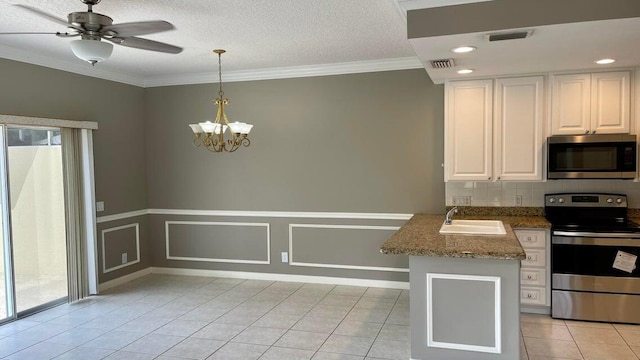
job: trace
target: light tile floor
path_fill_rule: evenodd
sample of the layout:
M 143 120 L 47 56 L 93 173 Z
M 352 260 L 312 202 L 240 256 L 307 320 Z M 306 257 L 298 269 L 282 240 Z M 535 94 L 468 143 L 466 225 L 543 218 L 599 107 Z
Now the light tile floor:
M 538 360 L 558 360 L 573 359 L 596 360 L 636 360 L 640 358 L 640 325 L 614 324 L 553 319 L 548 316 L 525 314 L 521 314 L 521 333 L 523 341 L 521 345 L 521 359 Z
M 77 303 L 60 306 L 0 327 L 0 359 L 158 359 L 287 360 L 310 359 L 319 360 L 410 359 L 409 316 L 409 292 L 389 289 L 185 276 L 149 275 Z M 640 355 L 640 326 L 563 321 L 545 316 L 524 314 L 521 321 L 522 351 L 521 358 L 530 360 L 577 359 L 637 360 Z

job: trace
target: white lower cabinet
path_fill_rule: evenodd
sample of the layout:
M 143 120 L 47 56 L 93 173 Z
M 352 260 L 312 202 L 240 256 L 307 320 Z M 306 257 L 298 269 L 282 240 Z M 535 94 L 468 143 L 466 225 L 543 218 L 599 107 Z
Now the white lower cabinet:
M 541 269 L 531 268 L 527 268 L 521 269 L 521 284 L 523 285 L 546 286 L 546 269 Z
M 549 277 L 550 271 L 550 252 L 548 230 L 542 229 L 514 229 L 515 233 L 526 253 L 526 258 L 521 261 L 521 284 L 520 297 L 523 312 L 530 312 L 547 313 L 550 306 L 550 281 Z
M 546 289 L 543 287 L 529 287 L 521 286 L 521 304 L 532 305 L 537 305 L 546 306 Z

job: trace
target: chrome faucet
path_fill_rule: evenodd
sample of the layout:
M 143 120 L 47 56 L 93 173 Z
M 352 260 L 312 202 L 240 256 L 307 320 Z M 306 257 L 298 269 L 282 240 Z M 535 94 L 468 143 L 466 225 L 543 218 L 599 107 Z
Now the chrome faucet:
M 446 214 L 445 219 L 445 224 L 447 225 L 451 225 L 452 221 L 452 218 L 453 214 L 457 214 L 458 212 L 458 211 L 457 207 L 453 207 L 453 208 L 449 210 Z

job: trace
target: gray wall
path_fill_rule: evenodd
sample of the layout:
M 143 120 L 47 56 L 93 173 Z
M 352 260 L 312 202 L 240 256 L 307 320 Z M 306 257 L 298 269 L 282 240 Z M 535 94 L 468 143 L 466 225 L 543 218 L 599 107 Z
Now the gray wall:
M 435 213 L 444 211 L 443 152 L 443 88 L 432 84 L 424 70 L 413 70 L 293 79 L 224 83 L 224 89 L 231 102 L 227 109 L 230 119 L 253 123 L 252 146 L 231 154 L 214 154 L 191 145 L 192 135 L 186 124 L 212 119 L 217 108 L 210 101 L 217 93 L 217 84 L 142 88 L 7 60 L 0 60 L 0 113 L 98 122 L 99 130 L 94 133 L 96 200 L 105 202 L 105 210 L 97 216 L 118 214 L 143 209 L 278 211 L 385 213 Z M 392 231 L 384 227 L 399 227 L 404 221 L 382 220 L 155 215 L 143 215 L 98 223 L 99 281 L 105 282 L 150 266 L 348 277 L 407 281 L 407 272 L 374 270 L 380 268 L 407 269 L 406 257 L 383 256 L 378 253 L 379 246 Z M 105 231 L 106 269 L 118 266 L 122 252 L 128 252 L 129 261 L 135 260 L 136 239 L 131 228 L 113 231 L 116 227 L 139 224 L 140 262 L 106 273 L 102 272 L 102 235 Z M 171 226 L 168 239 L 165 230 L 167 221 L 222 222 L 254 224 L 269 224 L 268 228 L 246 225 L 227 227 L 216 225 Z M 165 248 L 168 240 L 173 256 L 187 258 L 200 254 L 207 260 L 218 257 L 221 261 L 168 260 Z M 295 265 L 280 263 L 280 252 L 288 250 L 291 231 Z M 271 264 L 235 263 L 226 260 L 265 260 L 268 238 Z M 290 231 L 290 224 L 317 224 L 314 228 L 296 227 Z M 242 244 L 233 243 L 233 234 L 241 234 Z M 315 262 L 321 267 L 305 266 Z M 354 265 L 362 268 L 344 269 Z
M 251 134 L 252 145 L 231 154 L 213 154 L 202 148 L 194 148 L 191 143 L 193 135 L 187 125 L 215 117 L 216 107 L 210 102 L 217 92 L 215 84 L 164 87 L 145 89 L 148 163 L 148 195 L 150 208 L 189 209 L 313 211 L 406 213 L 425 212 L 439 212 L 444 209 L 443 154 L 443 86 L 433 85 L 423 69 L 362 74 L 230 83 L 223 86 L 231 102 L 227 109 L 230 121 L 243 121 L 255 124 Z
M 251 135 L 252 145 L 231 154 L 214 154 L 190 144 L 193 136 L 187 124 L 213 119 L 217 107 L 210 102 L 217 93 L 217 84 L 178 86 L 145 89 L 147 137 L 147 167 L 149 207 L 155 209 L 384 213 L 439 213 L 444 211 L 443 152 L 444 93 L 442 85 L 434 86 L 423 69 L 375 73 L 245 82 L 224 83 L 224 91 L 231 102 L 227 110 L 230 121 L 245 121 L 255 125 Z M 407 258 L 379 255 L 379 245 L 394 232 L 380 227 L 402 225 L 403 221 L 387 220 L 272 218 L 169 215 L 150 215 L 150 234 L 153 266 L 331 276 L 407 281 L 407 272 L 352 269 L 344 269 L 345 264 L 371 268 L 408 268 Z M 223 261 L 241 259 L 265 259 L 265 235 L 254 229 L 244 231 L 240 253 L 229 251 L 230 231 L 239 231 L 244 225 L 231 228 L 203 223 L 236 222 L 250 224 L 269 223 L 271 264 L 244 264 Z M 289 236 L 293 236 L 294 262 L 315 263 L 321 266 L 297 266 L 280 263 L 280 252 L 289 250 Z M 169 240 L 171 257 L 191 258 L 203 253 L 204 260 L 169 259 L 164 249 Z M 323 225 L 318 228 L 296 228 L 290 232 L 289 225 L 298 223 Z M 165 229 L 168 220 L 170 228 L 168 240 Z M 200 224 L 170 224 L 175 221 Z M 345 225 L 357 228 L 344 229 Z
M 144 89 L 137 87 L 9 60 L 0 59 L 0 113 L 5 114 L 76 120 L 96 121 L 100 129 L 94 132 L 94 150 L 96 199 L 105 201 L 105 211 L 97 214 L 100 216 L 138 210 L 147 208 L 145 161 L 144 102 Z M 148 267 L 150 263 L 148 253 L 142 255 L 141 262 L 121 271 L 115 271 L 104 276 L 100 271 L 99 281 L 103 282 L 119 276 L 124 273 Z M 98 239 L 102 229 L 116 225 L 107 223 L 98 225 Z M 141 240 L 145 247 L 147 240 L 144 236 Z

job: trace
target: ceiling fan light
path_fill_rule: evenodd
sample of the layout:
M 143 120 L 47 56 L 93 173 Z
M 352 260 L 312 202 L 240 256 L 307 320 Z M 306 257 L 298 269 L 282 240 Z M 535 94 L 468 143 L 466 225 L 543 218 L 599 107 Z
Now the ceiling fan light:
M 71 48 L 75 56 L 94 65 L 98 62 L 108 59 L 112 53 L 113 45 L 109 43 L 98 40 L 87 40 L 83 39 L 81 40 L 75 40 L 71 41 Z

